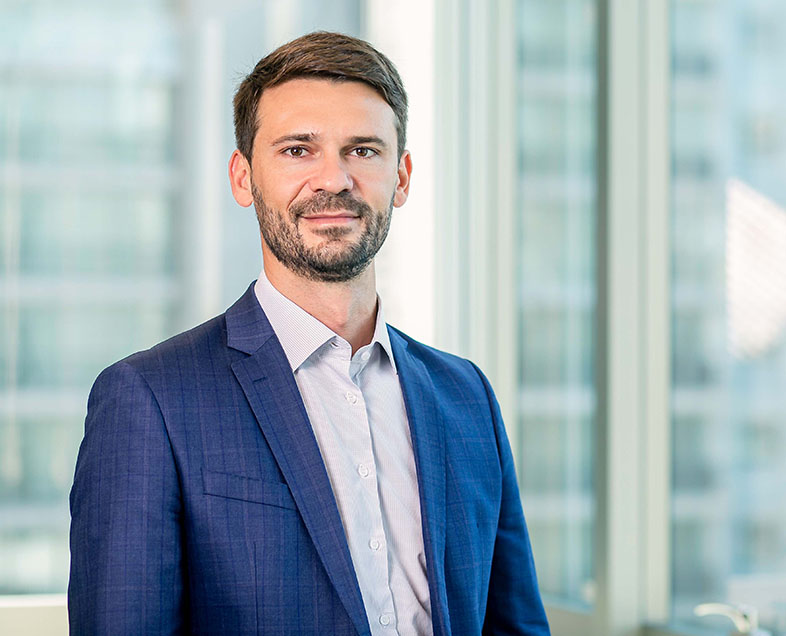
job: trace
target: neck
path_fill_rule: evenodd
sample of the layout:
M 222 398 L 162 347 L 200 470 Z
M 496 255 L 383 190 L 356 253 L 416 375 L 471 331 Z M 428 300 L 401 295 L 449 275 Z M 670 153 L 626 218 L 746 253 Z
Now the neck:
M 337 283 L 308 280 L 295 274 L 273 259 L 265 258 L 264 263 L 266 276 L 272 285 L 282 294 L 350 343 L 353 355 L 359 348 L 370 343 L 375 329 L 377 307 L 374 262 L 359 276 L 349 281 Z

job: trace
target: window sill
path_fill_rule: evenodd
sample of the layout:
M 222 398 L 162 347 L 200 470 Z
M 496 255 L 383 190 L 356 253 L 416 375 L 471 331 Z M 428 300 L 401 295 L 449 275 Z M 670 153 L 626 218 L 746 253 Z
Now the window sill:
M 67 606 L 65 593 L 55 595 L 24 595 L 0 596 L 0 634 L 25 634 L 29 636 L 67 636 L 68 632 Z

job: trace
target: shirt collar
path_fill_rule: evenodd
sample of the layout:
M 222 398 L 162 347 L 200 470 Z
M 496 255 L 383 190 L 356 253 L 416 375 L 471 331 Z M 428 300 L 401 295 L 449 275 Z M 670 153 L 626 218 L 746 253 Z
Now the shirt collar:
M 269 282 L 263 268 L 254 287 L 255 295 L 279 340 L 291 367 L 294 372 L 314 353 L 333 338 L 341 338 L 327 326 L 282 294 Z M 375 343 L 379 344 L 385 352 L 394 372 L 397 372 L 394 358 L 380 298 L 377 295 L 377 309 L 375 329 L 370 346 L 372 350 Z

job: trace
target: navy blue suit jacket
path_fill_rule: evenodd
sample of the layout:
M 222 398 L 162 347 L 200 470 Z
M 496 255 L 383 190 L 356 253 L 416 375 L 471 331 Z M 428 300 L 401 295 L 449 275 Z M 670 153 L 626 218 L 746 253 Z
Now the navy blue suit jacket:
M 298 389 L 282 348 L 255 297 L 252 286 L 224 315 L 109 367 L 97 379 L 91 393 L 71 498 L 71 573 L 68 595 L 70 627 L 75 634 L 142 635 L 181 633 L 208 634 L 371 634 L 333 492 Z M 487 380 L 471 362 L 431 349 L 388 328 L 407 409 L 419 484 L 434 634 L 548 634 L 510 450 L 496 401 Z

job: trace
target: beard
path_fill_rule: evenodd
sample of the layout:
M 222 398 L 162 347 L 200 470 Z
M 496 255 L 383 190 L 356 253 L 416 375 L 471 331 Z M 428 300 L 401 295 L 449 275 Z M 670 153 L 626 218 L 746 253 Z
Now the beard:
M 262 237 L 272 254 L 286 267 L 295 273 L 309 280 L 323 282 L 344 282 L 354 279 L 367 269 L 381 247 L 389 231 L 393 206 L 393 196 L 387 209 L 375 211 L 366 203 L 345 192 L 337 194 L 321 191 L 309 199 L 292 204 L 286 211 L 281 212 L 267 206 L 260 191 L 252 183 L 252 194 Z M 345 210 L 356 215 L 362 225 L 362 233 L 353 242 L 346 238 L 353 230 L 344 224 L 312 229 L 312 233 L 325 239 L 315 246 L 307 246 L 299 227 L 299 221 L 302 216 L 333 210 Z

